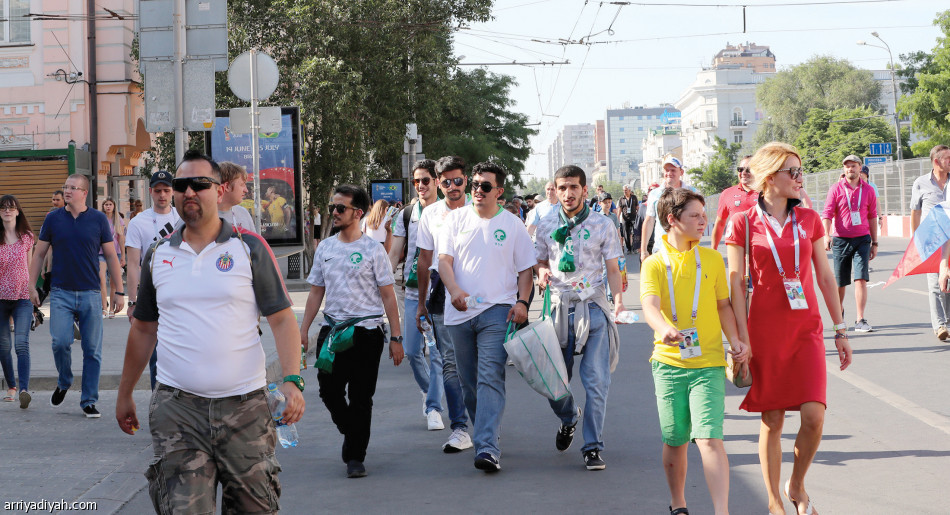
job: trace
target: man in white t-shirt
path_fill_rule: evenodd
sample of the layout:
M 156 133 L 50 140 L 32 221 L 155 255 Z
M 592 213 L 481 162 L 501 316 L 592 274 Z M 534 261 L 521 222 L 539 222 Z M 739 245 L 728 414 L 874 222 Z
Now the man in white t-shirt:
M 234 227 L 260 233 L 255 227 L 255 223 L 248 210 L 240 205 L 247 195 L 248 190 L 246 186 L 248 175 L 244 167 L 232 162 L 220 162 L 219 166 L 221 170 L 221 187 L 224 193 L 218 204 L 219 216 L 229 222 Z
M 458 453 L 473 446 L 468 431 L 468 418 L 465 412 L 464 398 L 456 364 L 455 349 L 451 336 L 444 323 L 445 290 L 439 278 L 438 261 L 433 259 L 433 255 L 444 235 L 443 227 L 449 213 L 471 203 L 471 199 L 464 194 L 467 184 L 464 161 L 458 156 L 444 156 L 436 164 L 436 171 L 444 199 L 426 207 L 423 211 L 418 227 L 416 241 L 419 252 L 417 268 L 418 280 L 418 306 L 415 319 L 418 328 L 422 318 L 429 320 L 435 334 L 438 351 L 442 358 L 442 377 L 453 432 L 441 449 L 446 453 Z
M 649 192 L 646 202 L 646 215 L 642 227 L 640 261 L 645 261 L 662 242 L 662 236 L 666 233 L 661 224 L 656 223 L 656 205 L 666 188 L 685 188 L 694 192 L 698 191 L 693 187 L 684 184 L 682 180 L 684 169 L 680 160 L 674 156 L 668 155 L 663 162 L 663 184 Z M 651 233 L 654 237 L 654 249 L 647 249 Z
M 149 247 L 158 240 L 169 237 L 180 224 L 180 218 L 177 210 L 172 207 L 172 174 L 167 171 L 157 171 L 151 175 L 149 192 L 152 199 L 152 207 L 131 219 L 126 230 L 127 290 L 129 300 L 127 314 L 131 323 L 137 299 L 142 260 Z M 149 373 L 151 386 L 154 391 L 156 383 L 157 364 L 157 350 L 152 353 L 149 363 Z
M 532 269 L 537 263 L 533 245 L 521 219 L 497 205 L 497 199 L 502 196 L 506 173 L 498 164 L 480 163 L 473 167 L 472 186 L 473 206 L 452 211 L 446 219 L 443 238 L 439 246 L 439 272 L 446 289 L 445 322 L 454 343 L 466 406 L 474 423 L 475 467 L 486 472 L 497 472 L 500 468 L 499 430 L 505 403 L 505 368 L 507 355 L 503 346 L 508 322 L 519 324 L 527 320 L 528 302 L 532 287 Z
M 528 214 L 526 218 L 526 225 L 530 236 L 534 237 L 540 220 L 555 210 L 558 206 L 558 200 L 555 185 L 553 181 L 549 181 L 545 186 L 545 200 L 536 203 L 534 207 Z
M 318 376 L 320 395 L 340 433 L 344 435 L 341 456 L 347 467 L 347 478 L 366 477 L 364 462 L 370 437 L 373 401 L 384 342 L 383 311 L 390 322 L 389 356 L 397 367 L 403 359 L 402 337 L 392 269 L 386 252 L 378 242 L 360 231 L 360 220 L 369 208 L 370 197 L 363 189 L 349 185 L 340 185 L 335 190 L 330 207 L 334 226 L 340 228 L 338 233 L 322 241 L 315 251 L 314 262 L 308 281 L 311 286 L 301 327 L 301 341 L 305 350 L 309 345 L 309 329 L 321 305 L 326 300 L 323 312 L 326 323 L 318 335 L 319 355 L 314 366 L 319 369 Z

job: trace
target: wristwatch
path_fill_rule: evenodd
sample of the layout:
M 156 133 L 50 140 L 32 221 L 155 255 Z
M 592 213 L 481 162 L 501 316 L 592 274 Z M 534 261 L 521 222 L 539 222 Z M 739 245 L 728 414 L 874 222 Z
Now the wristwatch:
M 833 325 L 833 330 L 837 331 L 840 330 L 847 330 L 848 326 L 846 322 L 841 322 L 843 323 Z
M 874 246 L 878 246 L 878 242 L 876 241 L 874 241 L 870 243 L 872 244 L 870 245 Z
M 305 382 L 303 378 L 299 375 L 288 375 L 283 378 L 283 382 L 292 382 L 302 393 L 305 388 Z
M 530 309 L 530 305 L 529 304 L 526 300 L 520 299 L 515 303 L 523 303 L 526 308 Z
M 390 341 L 395 342 L 401 344 L 403 343 L 403 338 L 402 336 L 394 337 L 396 336 L 391 336 L 390 339 Z

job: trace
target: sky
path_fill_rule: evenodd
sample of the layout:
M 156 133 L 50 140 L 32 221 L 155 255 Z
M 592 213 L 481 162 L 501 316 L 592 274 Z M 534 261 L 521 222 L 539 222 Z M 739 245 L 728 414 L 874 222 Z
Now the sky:
M 886 70 L 889 58 L 886 49 L 857 45 L 857 41 L 886 46 L 870 34 L 874 30 L 889 45 L 896 63 L 900 54 L 922 50 L 931 51 L 942 33 L 932 24 L 938 12 L 950 8 L 946 0 L 740 0 L 679 0 L 675 3 L 650 0 L 631 2 L 580 0 L 495 0 L 490 21 L 461 28 L 455 33 L 455 52 L 461 63 L 547 63 L 569 61 L 569 64 L 513 65 L 490 64 L 484 67 L 493 72 L 513 76 L 518 83 L 512 90 L 513 110 L 526 114 L 540 133 L 531 139 L 532 152 L 522 178 L 547 177 L 546 151 L 564 125 L 603 120 L 606 108 L 621 108 L 627 101 L 632 106 L 654 106 L 677 101 L 703 66 L 710 66 L 714 55 L 728 44 L 750 42 L 771 47 L 779 71 L 799 64 L 816 55 L 831 55 L 867 69 Z

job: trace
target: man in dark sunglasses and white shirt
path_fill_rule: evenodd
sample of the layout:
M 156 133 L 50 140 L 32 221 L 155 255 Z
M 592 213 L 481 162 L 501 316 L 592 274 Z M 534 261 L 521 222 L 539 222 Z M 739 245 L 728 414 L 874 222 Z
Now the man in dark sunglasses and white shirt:
M 442 448 L 445 453 L 457 453 L 472 447 L 472 441 L 467 431 L 468 423 L 460 379 L 458 374 L 454 344 L 444 322 L 445 289 L 440 280 L 438 272 L 438 261 L 432 257 L 442 238 L 445 221 L 450 212 L 471 203 L 471 197 L 464 195 L 467 183 L 464 160 L 455 156 L 444 156 L 437 161 L 436 168 L 440 188 L 445 198 L 426 207 L 423 211 L 419 222 L 416 242 L 419 252 L 417 267 L 418 306 L 415 318 L 418 327 L 421 318 L 426 318 L 433 327 L 438 350 L 442 358 L 442 378 L 453 432 Z M 407 312 L 406 317 L 412 316 Z

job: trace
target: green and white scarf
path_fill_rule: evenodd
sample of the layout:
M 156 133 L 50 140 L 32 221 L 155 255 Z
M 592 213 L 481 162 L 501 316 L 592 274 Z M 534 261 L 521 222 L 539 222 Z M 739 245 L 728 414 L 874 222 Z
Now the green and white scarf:
M 558 270 L 562 272 L 574 272 L 576 268 L 574 260 L 574 247 L 571 232 L 574 228 L 584 222 L 588 216 L 590 212 L 589 206 L 585 203 L 581 211 L 573 217 L 568 218 L 563 208 L 558 209 L 558 215 L 562 225 L 551 234 L 552 239 L 561 245 L 561 256 L 558 265 Z

